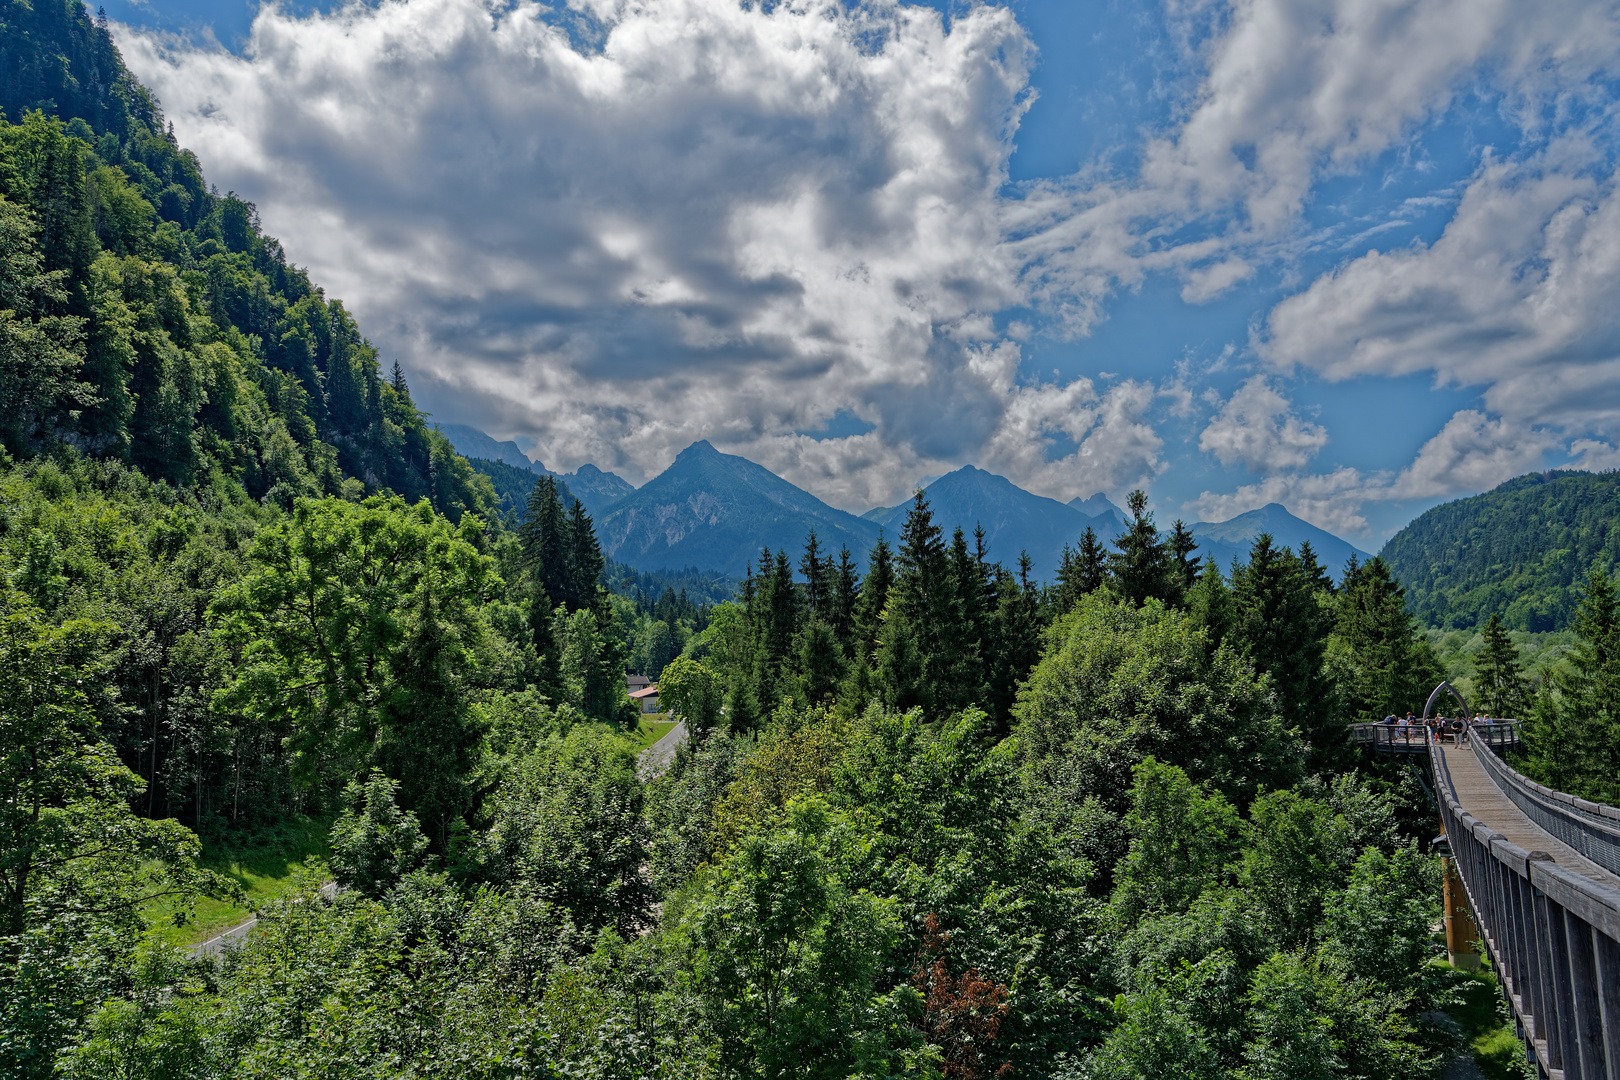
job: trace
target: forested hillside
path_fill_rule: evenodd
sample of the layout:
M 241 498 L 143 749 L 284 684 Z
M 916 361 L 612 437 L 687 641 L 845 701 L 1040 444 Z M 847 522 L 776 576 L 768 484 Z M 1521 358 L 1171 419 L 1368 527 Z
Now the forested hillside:
M 1589 571 L 1595 567 L 1608 574 L 1620 563 L 1620 474 L 1555 471 L 1515 478 L 1489 492 L 1432 508 L 1401 530 L 1386 545 L 1381 554 L 1408 589 L 1413 610 L 1426 624 L 1441 628 L 1470 628 L 1483 625 L 1492 613 L 1500 614 L 1505 624 L 1514 630 L 1544 632 L 1571 627 Z
M 491 507 L 494 493 L 423 419 L 396 364 L 385 377 L 376 354 L 340 301 L 326 297 L 261 229 L 251 204 L 209 190 L 196 157 L 176 146 L 156 103 L 122 68 L 104 25 L 93 25 L 76 2 L 9 5 L 3 39 L 19 65 L 3 81 L 8 121 L 0 132 L 0 299 L 8 364 L 0 383 L 0 440 L 11 454 L 26 456 L 60 443 L 138 467 L 146 476 L 183 487 L 222 478 L 240 483 L 250 497 L 289 507 L 296 497 L 391 490 L 411 501 L 424 497 L 450 516 Z M 26 109 L 55 104 L 54 116 Z

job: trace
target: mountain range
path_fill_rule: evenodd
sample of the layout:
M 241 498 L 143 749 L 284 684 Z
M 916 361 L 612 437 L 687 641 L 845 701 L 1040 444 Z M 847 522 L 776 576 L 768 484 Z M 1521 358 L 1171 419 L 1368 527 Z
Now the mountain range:
M 1276 545 L 1289 547 L 1297 551 L 1303 543 L 1308 541 L 1316 553 L 1318 561 L 1336 582 L 1341 578 L 1346 563 L 1353 554 L 1362 563 L 1373 557 L 1338 537 L 1291 514 L 1280 504 L 1272 503 L 1219 523 L 1199 522 L 1190 526 L 1199 544 L 1198 557 L 1212 556 L 1223 571 L 1229 571 L 1234 561 L 1246 563 L 1254 539 L 1263 533 L 1270 533 Z
M 1051 579 L 1060 565 L 1064 545 L 1077 546 L 1079 536 L 1089 526 L 1105 541 L 1121 532 L 1124 515 L 1101 495 L 1092 497 L 1104 508 L 1094 515 L 1020 488 L 1005 478 L 969 465 L 929 482 L 924 491 L 937 522 L 948 536 L 958 527 L 971 537 L 977 526 L 984 529 L 991 559 L 1013 569 L 1022 551 L 1028 551 L 1036 579 Z M 898 535 L 912 504 L 908 501 L 892 507 L 879 507 L 867 512 L 862 518 L 880 525 L 891 538 Z
M 859 517 L 831 506 L 748 459 L 721 453 L 705 440 L 684 449 L 668 469 L 639 489 L 615 475 L 585 464 L 572 474 L 557 474 L 593 514 L 602 548 L 609 557 L 640 568 L 689 567 L 741 576 L 764 548 L 788 550 L 796 558 L 812 528 L 831 553 L 845 546 L 862 561 L 881 535 L 897 540 L 911 502 L 871 509 Z M 1075 546 L 1088 526 L 1106 543 L 1125 529 L 1129 516 L 1101 494 L 1064 503 L 1026 491 L 1005 478 L 970 465 L 928 481 L 924 489 L 936 521 L 948 536 L 958 527 L 969 535 L 982 526 L 991 558 L 1013 569 L 1021 552 L 1028 551 L 1037 580 L 1054 578 L 1065 545 Z M 1335 579 L 1350 556 L 1370 557 L 1341 539 L 1288 513 L 1280 504 L 1272 504 L 1219 523 L 1198 522 L 1191 526 L 1202 556 L 1212 555 L 1224 571 L 1245 558 L 1255 536 L 1268 531 L 1278 544 L 1296 548 L 1307 539 Z M 462 453 L 502 463 L 485 471 L 504 474 L 506 466 L 547 473 L 511 442 L 500 443 L 476 429 L 451 424 L 440 428 Z
M 664 472 L 608 508 L 597 520 L 598 537 L 605 553 L 618 561 L 645 568 L 690 566 L 740 576 L 756 561 L 762 548 L 787 550 L 796 558 L 812 528 L 826 549 L 835 552 L 843 545 L 862 560 L 878 536 L 878 526 L 831 506 L 747 459 L 721 453 L 705 440 L 688 446 Z
M 574 474 L 562 474 L 546 469 L 540 461 L 527 457 L 513 440 L 498 441 L 480 430 L 466 425 L 439 425 L 438 430 L 448 439 L 457 452 L 467 458 L 493 462 L 538 475 L 552 475 L 565 484 L 568 491 L 583 504 L 595 519 L 635 489 L 623 478 L 589 464 L 582 465 Z M 506 488 L 510 486 L 510 478 L 497 468 L 480 467 L 479 461 L 473 461 L 474 467 L 491 476 L 502 496 L 503 507 L 507 501 Z

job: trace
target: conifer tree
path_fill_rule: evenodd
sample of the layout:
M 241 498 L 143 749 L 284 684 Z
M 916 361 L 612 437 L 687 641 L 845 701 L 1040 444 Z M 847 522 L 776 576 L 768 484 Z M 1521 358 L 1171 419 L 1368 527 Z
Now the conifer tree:
M 1195 538 L 1182 520 L 1178 519 L 1173 522 L 1171 534 L 1165 546 L 1171 563 L 1171 575 L 1174 585 L 1175 603 L 1185 603 L 1185 597 L 1193 590 L 1199 575 L 1200 561 L 1192 556 L 1198 545 Z
M 988 578 L 987 548 L 982 529 L 976 530 L 976 547 L 970 550 L 962 528 L 954 529 L 950 552 L 952 585 L 960 604 L 962 623 L 958 636 L 962 647 L 973 659 L 963 671 L 965 683 L 958 692 L 962 701 L 983 702 L 988 695 L 984 674 L 994 663 L 995 643 L 991 638 L 989 618 L 993 608 L 993 588 Z
M 567 602 L 572 601 L 571 610 L 595 605 L 605 563 L 596 538 L 592 521 L 582 502 L 575 500 L 570 509 L 567 530 L 569 549 L 569 580 Z
M 1525 727 L 1524 738 L 1531 757 L 1530 770 L 1536 778 L 1560 791 L 1609 804 L 1620 802 L 1620 598 L 1613 583 L 1599 568 L 1591 570 L 1574 625 L 1580 643 L 1570 653 L 1567 664 L 1556 671 L 1537 700 L 1532 722 Z
M 859 600 L 860 584 L 852 554 L 846 546 L 841 549 L 832 577 L 831 592 L 827 621 L 836 641 L 845 652 L 847 660 L 852 659 L 857 649 L 855 623 Z
M 1081 587 L 1076 554 L 1069 544 L 1065 544 L 1061 554 L 1055 583 L 1051 590 L 1058 614 L 1068 613 L 1084 594 Z
M 1102 587 L 1107 580 L 1108 558 L 1104 545 L 1093 528 L 1088 526 L 1081 536 L 1080 545 L 1077 553 L 1076 582 L 1081 595 L 1089 594 Z
M 1382 558 L 1374 558 L 1365 563 L 1349 562 L 1334 604 L 1333 654 L 1348 719 L 1373 720 L 1419 708 L 1443 676 L 1429 646 L 1406 607 L 1405 592 Z
M 1337 761 L 1343 749 L 1343 725 L 1337 714 L 1337 704 L 1322 664 L 1330 626 L 1317 603 L 1312 585 L 1304 576 L 1298 560 L 1289 549 L 1274 547 L 1272 535 L 1263 532 L 1253 543 L 1248 564 L 1236 569 L 1232 586 L 1234 617 L 1230 638 L 1260 671 L 1271 675 L 1286 725 L 1299 731 L 1311 745 L 1317 763 Z M 1399 626 L 1403 641 L 1411 638 L 1410 620 Z
M 1151 597 L 1170 602 L 1177 600 L 1170 555 L 1153 522 L 1152 514 L 1146 509 L 1147 499 L 1145 492 L 1139 489 L 1131 493 L 1126 502 L 1133 518 L 1126 532 L 1113 541 L 1117 551 L 1108 558 L 1113 581 L 1121 596 L 1138 606 Z
M 1055 600 L 1059 614 L 1068 613 L 1081 598 L 1101 587 L 1107 579 L 1107 556 L 1093 528 L 1088 526 L 1082 534 L 1078 551 L 1065 544 L 1062 552 L 1055 589 Z
M 1308 539 L 1301 542 L 1297 555 L 1303 575 L 1316 591 L 1331 594 L 1335 593 L 1336 589 L 1330 576 L 1321 564 L 1318 556 Z
M 908 699 L 933 717 L 970 704 L 977 693 L 978 653 L 958 590 L 951 555 L 923 493 L 918 491 L 903 528 L 891 598 L 884 614 L 878 666 L 886 703 L 895 708 Z M 917 682 L 909 681 L 914 670 Z
M 1493 612 L 1482 631 L 1483 647 L 1475 659 L 1475 693 L 1478 699 L 1475 708 L 1483 708 L 1488 715 L 1499 718 L 1519 717 L 1526 699 L 1526 681 L 1517 650 L 1498 614 Z
M 547 611 L 555 603 L 569 604 L 571 611 L 578 608 L 578 598 L 573 595 L 570 566 L 572 554 L 569 526 L 559 495 L 555 478 L 548 474 L 538 480 L 531 492 L 518 531 L 526 568 L 535 589 L 547 598 Z
M 799 699 L 812 706 L 824 705 L 836 700 L 845 671 L 845 663 L 842 651 L 831 630 L 822 619 L 812 619 L 806 626 L 799 638 L 797 665 L 799 673 Z
M 392 659 L 393 679 L 379 705 L 379 728 L 375 761 L 385 773 L 400 782 L 400 806 L 415 813 L 435 852 L 446 852 L 452 825 L 471 807 L 472 793 L 469 777 L 477 763 L 476 751 L 480 733 L 472 717 L 459 674 L 469 655 L 439 618 L 437 601 L 430 587 L 422 589 L 408 635 Z
M 761 554 L 755 621 L 758 644 L 755 654 L 754 697 L 760 706 L 768 709 L 783 696 L 791 694 L 793 688 L 792 679 L 797 667 L 796 644 L 800 618 L 798 589 L 794 582 L 791 564 L 785 551 L 779 551 L 773 559 L 767 550 Z
M 855 629 L 860 652 L 858 663 L 870 664 L 875 657 L 883 616 L 893 584 L 894 569 L 892 548 L 881 535 L 869 554 L 868 572 L 861 584 L 855 615 Z
M 1004 734 L 1010 729 L 1011 715 L 1019 685 L 1039 661 L 1042 629 L 1040 617 L 1040 588 L 1033 580 L 1032 560 L 1026 551 L 1019 554 L 1019 574 L 1015 577 L 997 565 L 996 605 L 991 636 L 995 644 L 994 654 L 985 661 L 989 675 L 986 708 L 996 725 L 998 734 Z
M 1236 618 L 1235 603 L 1233 595 L 1213 557 L 1205 558 L 1203 567 L 1187 598 L 1187 607 L 1195 624 L 1205 631 L 1211 651 L 1219 647 L 1229 636 Z
M 807 613 L 813 617 L 825 617 L 825 611 L 830 599 L 830 585 L 827 561 L 823 556 L 815 532 L 811 528 L 806 543 L 805 550 L 800 562 L 799 571 L 804 580 L 804 602 Z

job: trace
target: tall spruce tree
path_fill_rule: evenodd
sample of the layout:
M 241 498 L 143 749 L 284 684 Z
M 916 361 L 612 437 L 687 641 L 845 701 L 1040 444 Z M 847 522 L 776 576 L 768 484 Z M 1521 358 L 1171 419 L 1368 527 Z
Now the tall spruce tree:
M 760 562 L 760 583 L 756 597 L 756 623 L 759 645 L 757 650 L 754 689 L 755 700 L 767 709 L 784 696 L 791 696 L 797 667 L 796 644 L 801 612 L 798 589 L 793 579 L 792 566 L 785 551 L 778 551 L 773 559 L 768 551 L 763 553 Z
M 571 506 L 568 520 L 567 535 L 569 547 L 569 580 L 568 595 L 563 598 L 565 603 L 571 603 L 570 610 L 595 606 L 605 563 L 596 538 L 592 521 L 582 502 L 576 499 Z
M 1107 554 L 1094 529 L 1088 526 L 1081 535 L 1078 552 L 1066 544 L 1062 553 L 1056 586 L 1056 605 L 1060 614 L 1070 611 L 1080 598 L 1100 588 L 1107 579 L 1108 567 Z
M 1121 596 L 1140 607 L 1149 597 L 1174 604 L 1179 598 L 1169 551 L 1162 540 L 1149 511 L 1145 492 L 1139 489 L 1130 493 L 1127 503 L 1132 519 L 1126 531 L 1113 541 L 1116 551 L 1108 559 L 1114 585 Z
M 831 585 L 828 560 L 822 553 L 814 529 L 810 529 L 799 567 L 799 573 L 804 579 L 804 604 L 808 615 L 812 617 L 825 618 L 827 607 L 830 601 Z
M 1488 715 L 1499 718 L 1517 717 L 1521 714 L 1527 699 L 1527 683 L 1517 650 L 1498 614 L 1493 612 L 1482 631 L 1483 644 L 1474 661 L 1476 708 L 1483 708 Z
M 518 531 L 525 565 L 535 589 L 543 593 L 549 604 L 563 603 L 576 611 L 579 605 L 578 597 L 574 596 L 570 564 L 574 555 L 569 523 L 562 504 L 554 477 L 548 474 L 539 479 L 530 493 Z
M 1203 567 L 1187 597 L 1188 610 L 1195 624 L 1206 632 L 1211 652 L 1222 644 L 1229 636 L 1236 618 L 1235 603 L 1232 592 L 1213 557 L 1205 558 Z
M 1611 805 L 1620 802 L 1620 597 L 1613 582 L 1598 568 L 1591 570 L 1575 622 L 1578 643 L 1538 697 L 1532 718 L 1523 735 L 1530 754 L 1528 769 L 1540 781 L 1567 793 Z
M 1276 548 L 1271 535 L 1263 532 L 1253 543 L 1248 564 L 1236 568 L 1232 585 L 1234 617 L 1229 638 L 1258 668 L 1272 678 L 1286 725 L 1300 732 L 1312 748 L 1314 767 L 1339 763 L 1344 753 L 1344 726 L 1338 715 L 1337 702 L 1323 664 L 1330 623 L 1317 602 L 1313 584 L 1306 579 L 1298 560 L 1288 548 Z
M 1350 560 L 1334 603 L 1335 615 L 1331 649 L 1347 719 L 1378 720 L 1389 714 L 1421 709 L 1424 701 L 1443 676 L 1429 644 L 1406 607 L 1405 592 L 1382 558 L 1375 557 L 1364 564 Z
M 856 661 L 863 665 L 870 665 L 874 661 L 882 626 L 883 614 L 888 602 L 894 579 L 893 549 L 881 535 L 870 553 L 867 573 L 861 584 L 855 615 L 856 638 L 860 654 Z
M 1187 595 L 1193 590 L 1199 576 L 1200 560 L 1192 556 L 1198 546 L 1196 539 L 1182 520 L 1178 519 L 1173 522 L 1171 533 L 1165 545 L 1170 562 L 1171 577 L 1176 591 L 1175 603 L 1184 603 Z
M 1000 735 L 1010 731 L 1011 715 L 1020 683 L 1025 680 L 1040 658 L 1042 626 L 1040 615 L 1040 588 L 1033 580 L 1032 560 L 1026 550 L 1020 553 L 1018 573 L 1016 577 L 997 565 L 996 606 L 993 615 L 991 636 L 994 642 L 994 652 L 986 661 L 989 687 L 984 705 Z
M 847 546 L 841 549 L 832 577 L 827 622 L 840 646 L 844 650 L 846 661 L 853 659 L 857 648 L 855 621 L 859 602 L 860 582 L 853 557 Z
M 977 643 L 973 641 L 962 598 L 958 593 L 952 558 L 924 494 L 918 490 L 902 531 L 894 585 L 884 614 L 877 666 L 885 700 L 892 707 L 921 706 L 929 716 L 939 716 L 972 703 L 979 688 Z

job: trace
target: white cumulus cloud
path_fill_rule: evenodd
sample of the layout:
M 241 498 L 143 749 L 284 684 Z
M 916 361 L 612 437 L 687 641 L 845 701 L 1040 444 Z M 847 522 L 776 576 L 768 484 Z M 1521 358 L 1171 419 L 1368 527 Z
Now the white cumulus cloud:
M 1277 367 L 1302 366 L 1334 379 L 1431 371 L 1444 383 L 1483 386 L 1488 408 L 1518 422 L 1613 430 L 1620 424 L 1620 318 L 1612 299 L 1620 285 L 1620 204 L 1614 172 L 1598 166 L 1588 148 L 1580 141 L 1558 145 L 1524 163 L 1488 163 L 1469 186 L 1453 218 L 1436 242 L 1388 252 L 1370 251 L 1279 304 L 1269 315 L 1262 355 Z
M 936 11 L 887 2 L 848 7 L 826 0 L 760 6 L 705 0 L 589 4 L 583 11 L 598 39 L 583 47 L 538 3 L 484 0 L 402 0 L 300 17 L 264 8 L 243 56 L 125 31 L 120 37 L 131 66 L 151 85 L 216 182 L 257 202 L 264 221 L 333 293 L 350 301 L 374 340 L 404 355 L 437 414 L 480 423 L 498 436 L 532 437 L 546 462 L 564 468 L 589 460 L 643 477 L 698 437 L 749 454 L 847 505 L 895 497 L 919 468 L 962 460 L 1056 402 L 1095 397 L 1088 383 L 1019 388 L 997 360 L 991 316 L 1018 300 L 1017 274 L 1002 244 L 1001 197 L 1013 132 L 1026 104 L 1031 45 L 1008 9 L 977 6 L 946 23 Z M 1131 425 L 1103 425 L 1067 456 L 1075 490 L 1112 487 L 1115 464 L 1154 443 Z M 878 425 L 870 434 L 808 445 L 805 436 L 842 409 Z M 1117 453 L 1100 445 L 1116 430 L 1130 445 Z
M 1264 376 L 1254 376 L 1241 385 L 1221 407 L 1200 435 L 1199 448 L 1214 455 L 1225 465 L 1241 464 L 1251 472 L 1268 473 L 1295 470 L 1307 464 L 1328 442 L 1328 432 L 1321 425 L 1302 420 L 1293 414 L 1290 402 L 1275 389 Z

